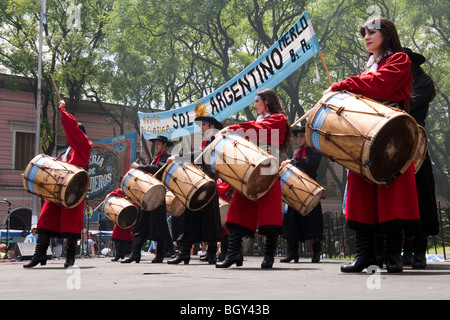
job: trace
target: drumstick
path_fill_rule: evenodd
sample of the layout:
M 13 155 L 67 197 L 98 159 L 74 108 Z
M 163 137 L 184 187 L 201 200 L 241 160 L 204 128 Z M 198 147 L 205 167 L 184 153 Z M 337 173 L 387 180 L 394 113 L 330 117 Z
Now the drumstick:
M 310 110 L 306 112 L 303 116 L 291 125 L 292 128 L 296 126 L 299 122 L 303 121 L 309 114 L 312 110 L 311 108 Z
M 169 163 L 166 162 L 153 176 L 154 178 L 155 176 L 155 179 L 159 172 L 160 173 L 164 168 L 165 170 L 165 168 Z
M 55 90 L 59 99 L 60 102 L 62 100 L 57 86 L 54 79 L 52 74 L 50 74 Z
M 330 85 L 332 85 L 333 82 L 332 81 L 326 64 L 323 54 L 321 50 L 319 50 L 319 55 L 323 65 L 325 71 Z

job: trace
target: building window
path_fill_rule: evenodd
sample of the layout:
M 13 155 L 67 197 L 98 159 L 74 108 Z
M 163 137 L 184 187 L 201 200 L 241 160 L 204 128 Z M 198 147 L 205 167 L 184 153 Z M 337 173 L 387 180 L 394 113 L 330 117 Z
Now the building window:
M 14 170 L 24 170 L 30 161 L 34 156 L 35 137 L 35 133 L 23 132 L 16 132 L 15 141 L 15 153 Z

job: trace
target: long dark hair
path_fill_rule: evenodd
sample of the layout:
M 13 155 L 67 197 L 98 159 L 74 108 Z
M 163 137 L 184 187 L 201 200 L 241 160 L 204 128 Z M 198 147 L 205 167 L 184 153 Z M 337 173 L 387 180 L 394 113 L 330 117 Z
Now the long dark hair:
M 264 89 L 256 93 L 257 97 L 258 95 L 264 102 L 268 101 L 267 108 L 268 106 L 268 111 L 272 114 L 282 114 L 286 116 L 286 113 L 276 92 L 271 89 Z M 280 146 L 280 152 L 282 153 L 286 152 L 291 142 L 292 138 L 292 132 L 290 124 L 288 119 L 287 119 L 285 136 L 283 142 Z
M 360 28 L 360 34 L 365 37 L 367 30 L 371 28 L 375 28 L 379 30 L 383 35 L 383 41 L 381 45 L 381 56 L 385 55 L 390 51 L 393 53 L 404 52 L 397 30 L 394 23 L 388 19 L 381 17 L 375 17 L 366 21 Z M 401 108 L 402 109 L 408 112 L 409 110 L 409 98 Z M 412 81 L 410 84 L 410 95 L 412 92 Z M 372 54 L 368 52 L 367 56 L 368 57 Z
M 366 21 L 360 28 L 360 33 L 364 38 L 367 30 L 374 27 L 379 30 L 383 34 L 384 38 L 383 42 L 381 46 L 381 52 L 383 56 L 389 51 L 393 53 L 400 52 L 404 52 L 403 48 L 402 48 L 399 36 L 396 28 L 393 22 L 388 19 L 381 17 L 375 17 Z

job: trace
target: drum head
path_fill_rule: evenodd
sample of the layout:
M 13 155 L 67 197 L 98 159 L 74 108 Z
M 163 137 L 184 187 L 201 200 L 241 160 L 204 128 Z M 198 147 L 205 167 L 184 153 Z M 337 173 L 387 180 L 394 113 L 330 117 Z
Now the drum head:
M 214 196 L 216 192 L 216 183 L 213 181 L 209 181 L 205 183 L 204 183 L 197 189 L 194 192 L 190 198 L 188 205 L 188 208 L 192 211 L 196 211 L 201 209 L 207 205 L 211 200 Z
M 142 203 L 140 204 L 142 208 L 146 211 L 152 211 L 159 207 L 164 201 L 165 200 L 166 188 L 161 184 L 157 185 L 155 185 L 150 188 L 145 194 L 142 198 Z
M 121 210 L 120 214 L 119 214 L 117 223 L 120 228 L 125 229 L 132 227 L 135 223 L 137 219 L 138 211 L 137 207 L 130 205 L 132 206 L 128 206 Z
M 380 181 L 388 181 L 399 174 L 406 164 L 411 161 L 416 142 L 417 125 L 407 116 L 399 116 L 389 121 L 375 137 L 373 141 L 369 158 L 370 162 L 370 171 L 374 179 Z
M 256 165 L 255 169 L 252 171 L 250 176 L 247 181 L 247 185 L 245 191 L 245 196 L 252 200 L 256 200 L 263 196 L 273 185 L 277 179 L 277 170 L 274 172 L 270 172 L 273 170 L 270 168 L 278 168 L 278 163 L 275 158 L 269 157 Z
M 81 172 L 76 173 L 69 183 L 68 183 L 64 197 L 65 207 L 70 208 L 74 207 L 77 205 L 83 200 L 88 188 L 89 178 L 88 173 L 84 171 L 79 171 Z

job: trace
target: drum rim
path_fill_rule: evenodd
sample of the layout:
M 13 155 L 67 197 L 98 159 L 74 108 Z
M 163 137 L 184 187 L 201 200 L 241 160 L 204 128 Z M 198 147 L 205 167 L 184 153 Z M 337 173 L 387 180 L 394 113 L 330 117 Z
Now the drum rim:
M 24 171 L 23 176 L 23 185 L 24 189 L 31 193 L 36 195 L 49 201 L 62 206 L 68 209 L 72 209 L 82 203 L 86 195 L 89 188 L 89 175 L 87 171 L 82 168 L 75 165 L 57 159 L 57 158 L 44 154 L 38 154 L 30 161 Z M 53 197 L 51 198 L 40 195 L 35 189 L 34 186 L 35 185 L 34 180 L 30 180 L 29 176 L 30 172 L 35 166 L 37 168 L 36 175 L 39 171 L 41 164 L 36 164 L 40 159 L 49 160 L 58 164 L 63 167 L 73 172 L 72 178 L 79 174 L 83 174 L 87 177 L 84 191 L 79 199 L 75 203 L 68 205 L 65 198 L 66 198 L 67 185 L 55 184 L 53 190 L 53 194 L 57 193 L 60 197 Z M 30 190 L 28 184 L 29 183 L 34 187 Z M 59 170 L 59 168 L 55 168 L 49 167 L 50 169 L 55 170 Z M 48 189 L 41 187 L 43 189 L 51 193 Z
M 380 130 L 375 132 L 374 129 L 383 127 L 392 119 L 400 117 L 406 117 L 413 123 L 415 122 L 414 118 L 407 113 L 401 110 L 395 110 L 392 108 L 385 106 L 374 100 L 351 92 L 345 91 L 333 91 L 324 95 L 313 108 L 310 113 L 306 125 L 306 137 L 308 145 L 310 145 L 313 150 L 317 150 L 325 156 L 330 157 L 314 147 L 314 146 L 310 132 L 311 131 L 312 123 L 321 109 L 322 105 L 327 103 L 331 98 L 338 94 L 346 94 L 357 99 L 363 99 L 381 105 L 394 111 L 398 111 L 400 112 L 389 116 L 389 118 L 384 118 L 374 124 L 368 135 L 371 139 L 370 140 L 366 139 L 360 148 L 361 156 L 361 163 L 368 163 L 370 154 L 369 152 L 374 141 L 380 132 Z M 413 155 L 417 147 L 417 139 L 418 133 L 416 130 L 416 137 L 414 146 L 409 157 L 410 160 L 399 170 L 399 172 L 390 178 L 385 180 L 378 180 L 373 176 L 369 166 L 365 164 L 358 166 L 359 170 L 358 172 L 341 163 L 345 161 L 332 160 L 336 162 L 360 175 L 365 179 L 370 182 L 382 185 L 386 184 L 397 177 L 398 175 L 404 173 L 411 163 Z M 351 159 L 347 160 L 351 162 Z

